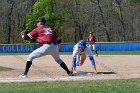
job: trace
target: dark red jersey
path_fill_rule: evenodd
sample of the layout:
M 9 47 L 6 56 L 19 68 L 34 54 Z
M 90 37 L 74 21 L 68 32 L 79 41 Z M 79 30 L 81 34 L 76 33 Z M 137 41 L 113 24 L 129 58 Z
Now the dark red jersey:
M 92 35 L 87 38 L 89 42 L 95 42 L 96 41 L 96 37 L 93 35 Z
M 60 38 L 55 31 L 53 31 L 49 26 L 45 26 L 43 25 L 41 26 L 40 26 L 32 30 L 28 35 L 30 38 L 34 38 L 33 37 L 37 38 L 37 42 L 40 44 L 51 43 L 56 43 L 56 41 L 60 39 Z

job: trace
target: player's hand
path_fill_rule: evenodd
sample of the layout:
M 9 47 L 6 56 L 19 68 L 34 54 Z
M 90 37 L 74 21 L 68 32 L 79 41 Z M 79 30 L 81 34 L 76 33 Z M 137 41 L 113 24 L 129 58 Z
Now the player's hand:
M 75 74 L 77 73 L 76 68 L 72 68 L 72 73 Z
M 98 74 L 98 72 L 96 71 L 91 72 L 94 74 Z
M 93 67 L 93 72 L 94 74 L 98 74 L 97 69 L 96 71 L 96 67 Z
M 61 44 L 58 44 L 58 49 L 60 49 Z

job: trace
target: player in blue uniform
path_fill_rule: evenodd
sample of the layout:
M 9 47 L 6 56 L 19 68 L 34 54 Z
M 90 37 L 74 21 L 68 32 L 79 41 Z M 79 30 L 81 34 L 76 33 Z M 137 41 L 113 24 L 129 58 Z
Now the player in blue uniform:
M 80 66 L 83 64 L 86 58 L 86 54 L 88 56 L 94 69 L 94 71 L 92 72 L 97 73 L 96 66 L 93 56 L 92 52 L 85 40 L 79 40 L 79 42 L 75 45 L 73 49 L 72 60 L 72 70 L 73 74 L 77 73 L 76 70 L 76 66 Z M 79 56 L 81 60 L 78 59 L 77 65 L 76 64 L 77 56 Z

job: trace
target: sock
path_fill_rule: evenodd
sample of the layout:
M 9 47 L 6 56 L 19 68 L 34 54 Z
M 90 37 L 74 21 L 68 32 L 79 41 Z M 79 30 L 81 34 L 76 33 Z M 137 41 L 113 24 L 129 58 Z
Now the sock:
M 64 62 L 63 61 L 60 65 L 67 73 L 67 74 L 71 73 L 68 68 Z
M 27 75 L 28 72 L 30 67 L 31 67 L 32 63 L 31 61 L 27 61 L 24 73 L 22 74 Z
M 98 56 L 97 50 L 95 50 L 95 52 Z

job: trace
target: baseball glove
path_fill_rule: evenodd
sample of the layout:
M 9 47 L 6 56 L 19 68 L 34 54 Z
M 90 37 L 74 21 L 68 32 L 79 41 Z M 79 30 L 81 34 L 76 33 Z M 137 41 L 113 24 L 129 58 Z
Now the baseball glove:
M 21 35 L 19 36 L 26 35 L 28 34 L 28 31 L 24 30 L 22 32 L 21 31 L 19 35 Z
M 24 31 L 20 32 L 19 36 L 20 35 L 23 39 L 25 35 L 26 36 L 28 33 L 28 31 L 27 30 L 22 30 Z

